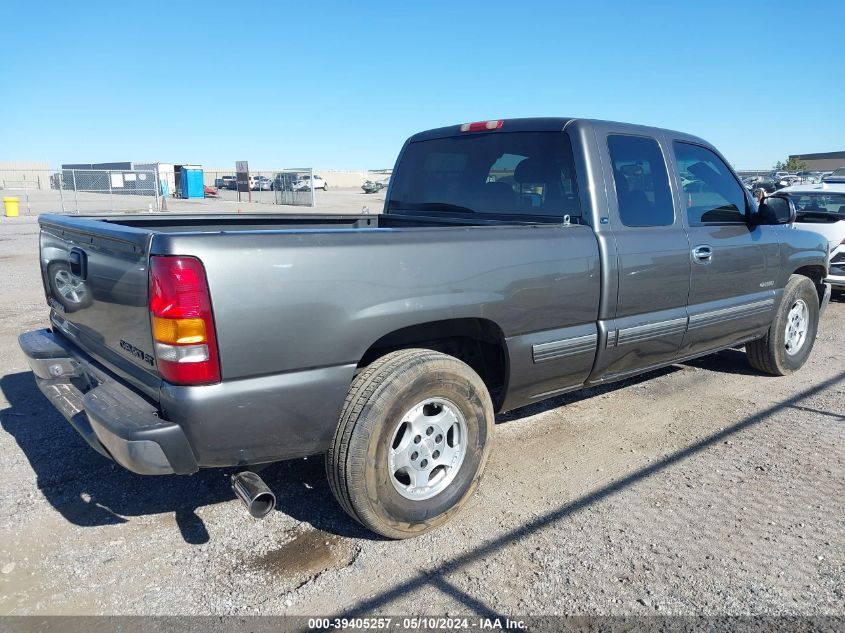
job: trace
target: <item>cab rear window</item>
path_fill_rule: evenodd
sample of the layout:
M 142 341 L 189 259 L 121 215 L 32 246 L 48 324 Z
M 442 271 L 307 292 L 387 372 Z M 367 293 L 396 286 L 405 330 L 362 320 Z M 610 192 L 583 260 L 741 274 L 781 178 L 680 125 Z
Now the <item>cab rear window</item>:
M 560 222 L 566 214 L 574 222 L 580 221 L 581 213 L 571 147 L 568 136 L 561 132 L 493 132 L 419 141 L 408 144 L 396 171 L 388 205 L 388 212 L 432 212 L 510 216 L 542 222 Z

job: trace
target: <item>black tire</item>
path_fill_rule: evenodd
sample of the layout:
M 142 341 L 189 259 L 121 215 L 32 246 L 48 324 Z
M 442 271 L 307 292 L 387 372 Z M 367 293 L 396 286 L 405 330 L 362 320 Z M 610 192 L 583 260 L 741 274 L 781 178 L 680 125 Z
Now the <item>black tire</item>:
M 786 285 L 781 302 L 774 319 L 765 337 L 746 343 L 746 353 L 750 364 L 759 371 L 778 376 L 784 376 L 795 372 L 805 364 L 813 348 L 818 328 L 819 312 L 819 297 L 814 284 L 809 278 L 799 275 L 792 275 Z M 793 354 L 787 351 L 788 314 L 798 302 L 804 302 L 809 312 L 805 337 L 802 343 Z
M 80 291 L 77 293 L 78 299 L 76 300 L 63 294 L 60 288 L 59 276 L 76 279 L 70 271 L 69 265 L 65 262 L 52 262 L 48 268 L 48 281 L 52 297 L 64 308 L 65 312 L 70 313 L 80 310 L 89 306 L 92 302 L 91 290 L 88 284 L 80 281 Z
M 391 353 L 375 361 L 356 377 L 349 390 L 333 442 L 326 456 L 327 477 L 334 496 L 350 516 L 372 531 L 389 538 L 400 539 L 421 535 L 449 521 L 469 499 L 477 487 L 489 454 L 494 418 L 492 402 L 483 381 L 468 365 L 453 357 L 427 349 L 408 349 Z M 420 500 L 407 498 L 398 491 L 388 464 L 388 454 L 394 446 L 396 428 L 412 408 L 430 398 L 445 399 L 456 406 L 465 421 L 467 431 L 462 460 L 450 483 L 432 497 Z

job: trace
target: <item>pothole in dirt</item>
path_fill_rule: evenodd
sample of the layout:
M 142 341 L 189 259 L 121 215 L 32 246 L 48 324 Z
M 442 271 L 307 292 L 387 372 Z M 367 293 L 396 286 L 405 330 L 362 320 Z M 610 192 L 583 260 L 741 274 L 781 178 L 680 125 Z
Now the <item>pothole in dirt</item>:
M 359 552 L 353 541 L 315 529 L 311 529 L 297 534 L 291 541 L 252 560 L 250 566 L 258 570 L 268 572 L 289 578 L 296 577 L 305 582 L 327 571 L 341 569 L 353 563 Z

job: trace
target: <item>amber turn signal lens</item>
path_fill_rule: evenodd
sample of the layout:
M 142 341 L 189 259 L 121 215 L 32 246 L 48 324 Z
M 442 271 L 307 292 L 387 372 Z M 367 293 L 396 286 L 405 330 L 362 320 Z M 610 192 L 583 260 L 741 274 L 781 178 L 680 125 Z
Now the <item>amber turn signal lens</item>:
M 199 318 L 177 319 L 164 318 L 153 316 L 153 337 L 158 342 L 172 344 L 193 344 L 206 342 L 206 332 L 204 320 Z

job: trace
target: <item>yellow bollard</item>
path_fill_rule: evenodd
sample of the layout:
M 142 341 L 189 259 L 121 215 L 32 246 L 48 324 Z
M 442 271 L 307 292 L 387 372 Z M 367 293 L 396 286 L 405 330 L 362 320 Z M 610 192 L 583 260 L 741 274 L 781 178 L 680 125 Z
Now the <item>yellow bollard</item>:
M 5 208 L 5 213 L 6 217 L 19 217 L 19 197 L 4 197 L 3 200 Z

